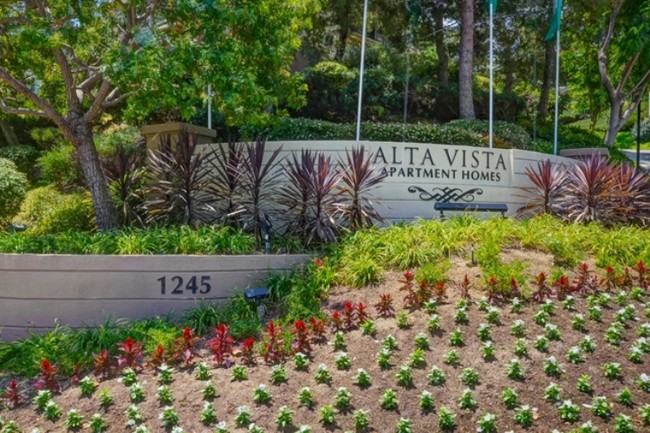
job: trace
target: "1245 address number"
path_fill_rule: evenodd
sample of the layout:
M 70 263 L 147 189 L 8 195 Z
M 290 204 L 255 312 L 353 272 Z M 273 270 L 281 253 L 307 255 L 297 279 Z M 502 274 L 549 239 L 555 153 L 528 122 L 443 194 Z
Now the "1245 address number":
M 204 275 L 202 276 L 191 276 L 186 283 L 182 276 L 173 276 L 168 278 L 164 276 L 157 279 L 160 284 L 160 290 L 163 295 L 168 294 L 168 289 L 171 289 L 170 294 L 180 295 L 188 292 L 204 294 L 211 292 L 211 280 L 209 275 Z

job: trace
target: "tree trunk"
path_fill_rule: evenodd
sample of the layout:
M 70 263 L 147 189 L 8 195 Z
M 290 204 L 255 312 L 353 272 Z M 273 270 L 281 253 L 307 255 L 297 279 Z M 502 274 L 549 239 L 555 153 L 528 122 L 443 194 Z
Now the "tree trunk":
M 434 10 L 434 35 L 437 57 L 438 55 L 438 82 L 441 87 L 446 88 L 449 86 L 449 62 L 444 41 L 444 4 L 438 4 Z
M 473 45 L 474 39 L 474 12 L 472 0 L 462 0 L 461 5 L 461 36 L 460 47 L 459 70 L 459 101 L 460 117 L 463 119 L 475 119 L 475 112 L 473 102 L 472 80 L 473 78 L 473 59 L 474 49 Z
M 604 139 L 604 143 L 607 147 L 611 147 L 614 143 L 618 132 L 623 124 L 620 120 L 621 112 L 621 103 L 617 102 L 611 101 L 610 116 L 609 115 L 608 127 Z
M 116 211 L 108 188 L 108 184 L 101 166 L 99 156 L 95 147 L 91 128 L 81 119 L 71 119 L 70 124 L 73 135 L 67 138 L 73 143 L 76 149 L 80 164 L 86 181 L 86 185 L 90 192 L 95 211 L 97 226 L 103 231 L 118 227 L 118 220 Z
M 548 108 L 551 86 L 554 73 L 555 53 L 554 41 L 549 41 L 545 43 L 545 59 L 542 85 L 540 91 L 540 98 L 538 106 L 538 119 L 543 120 L 548 116 Z

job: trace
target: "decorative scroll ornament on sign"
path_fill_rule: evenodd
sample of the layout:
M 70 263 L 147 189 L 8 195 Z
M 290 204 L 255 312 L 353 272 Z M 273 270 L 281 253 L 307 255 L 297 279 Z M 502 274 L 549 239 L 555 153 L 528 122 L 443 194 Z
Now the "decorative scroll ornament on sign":
M 456 201 L 473 202 L 475 198 L 475 195 L 482 195 L 484 191 L 480 188 L 474 188 L 464 191 L 460 188 L 442 187 L 435 187 L 429 192 L 422 188 L 421 187 L 412 185 L 407 188 L 410 193 L 419 193 L 419 199 L 425 201 L 449 202 Z

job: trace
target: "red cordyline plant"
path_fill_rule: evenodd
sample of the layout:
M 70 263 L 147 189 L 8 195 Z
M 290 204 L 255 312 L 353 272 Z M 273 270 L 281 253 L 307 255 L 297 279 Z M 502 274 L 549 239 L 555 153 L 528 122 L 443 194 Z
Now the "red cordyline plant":
M 166 362 L 166 356 L 165 351 L 162 345 L 158 344 L 147 360 L 146 365 L 148 367 L 150 367 L 156 370 L 164 363 Z
M 243 363 L 247 365 L 255 365 L 255 357 L 254 348 L 255 340 L 252 338 L 248 338 L 242 342 L 240 354 Z
M 597 278 L 594 271 L 590 270 L 588 265 L 585 261 L 576 268 L 575 277 L 573 282 L 573 286 L 575 291 L 580 294 L 585 295 L 593 294 L 598 292 L 597 282 Z
M 639 260 L 633 269 L 637 272 L 636 284 L 643 289 L 647 289 L 650 281 L 650 268 L 647 267 L 643 261 L 644 260 Z
M 470 291 L 472 285 L 467 274 L 465 274 L 462 282 L 458 284 L 457 285 L 459 292 L 461 298 L 465 300 L 471 300 Z
M 311 351 L 311 345 L 310 347 L 308 328 L 303 320 L 299 320 L 294 323 L 293 333 L 294 337 L 292 343 L 292 349 L 295 353 L 299 353 L 309 354 Z
M 101 380 L 109 378 L 113 374 L 113 370 L 114 366 L 111 357 L 109 353 L 106 349 L 102 349 L 99 354 L 93 354 L 93 372 L 96 378 Z
M 117 359 L 118 368 L 122 368 L 127 367 L 136 369 L 142 366 L 143 349 L 142 351 L 143 343 L 134 341 L 132 337 L 128 337 L 125 341 L 117 344 L 119 353 L 116 359 Z
M 186 366 L 191 364 L 195 356 L 198 355 L 196 344 L 201 339 L 197 337 L 194 337 L 190 328 L 186 326 L 183 331 L 182 335 L 175 340 L 175 344 L 176 348 L 172 358 L 175 361 L 181 360 Z
M 527 199 L 528 204 L 518 210 L 518 214 L 557 214 L 559 209 L 558 201 L 562 194 L 566 179 L 566 169 L 548 160 L 538 162 L 537 168 L 527 167 L 525 173 L 532 184 L 531 186 L 522 188 L 527 194 L 523 196 Z
M 569 279 L 566 275 L 561 275 L 555 283 L 555 298 L 559 300 L 563 300 L 570 294 L 576 291 L 576 287 L 572 285 Z
M 309 320 L 309 327 L 312 334 L 315 339 L 320 340 L 325 339 L 325 334 L 327 322 L 326 319 L 317 319 L 312 316 Z
M 78 385 L 83 375 L 83 372 L 80 364 L 78 363 L 73 366 L 73 370 L 72 373 L 69 378 L 71 384 L 74 385 Z
M 280 325 L 276 325 L 272 319 L 267 326 L 264 338 L 265 342 L 264 349 L 264 361 L 271 364 L 276 364 L 282 361 L 285 355 L 284 350 L 284 341 L 282 338 L 282 329 Z
M 19 390 L 18 385 L 16 379 L 12 379 L 9 384 L 5 389 L 3 398 L 7 403 L 9 407 L 14 408 L 23 403 L 27 399 L 26 395 Z
M 233 354 L 234 339 L 229 333 L 228 327 L 222 323 L 215 329 L 215 336 L 206 342 L 206 346 L 211 350 L 215 362 L 219 365 L 226 364 L 224 365 L 229 366 L 229 359 Z
M 387 176 L 385 172 L 376 170 L 373 166 L 373 154 L 365 154 L 364 145 L 346 151 L 346 159 L 337 161 L 341 169 L 341 180 L 339 184 L 341 201 L 338 205 L 338 211 L 344 224 L 354 231 L 362 228 L 371 227 L 375 221 L 384 221 L 374 206 L 371 191 L 379 185 Z
M 355 328 L 356 316 L 356 310 L 355 305 L 350 301 L 345 301 L 343 308 L 343 320 L 345 328 L 349 330 Z
M 380 294 L 380 298 L 378 302 L 374 306 L 374 307 L 380 317 L 391 317 L 394 313 L 393 301 L 392 296 L 388 293 Z
M 612 215 L 616 222 L 625 223 L 636 223 L 647 226 L 650 222 L 650 176 L 642 170 L 637 169 L 628 164 L 621 164 L 614 167 L 614 176 L 616 193 L 613 202 L 614 209 Z
M 43 359 L 40 365 L 40 373 L 37 381 L 34 385 L 35 388 L 39 390 L 45 389 L 49 390 L 53 392 L 60 392 L 60 386 L 58 378 L 58 374 L 59 368 L 56 366 L 50 363 L 47 359 Z
M 532 283 L 534 288 L 532 298 L 536 302 L 541 303 L 547 298 L 551 297 L 553 293 L 547 282 L 546 276 L 542 271 L 535 279 Z
M 330 324 L 333 329 L 334 332 L 336 332 L 343 329 L 344 322 L 341 313 L 337 311 L 335 311 L 331 313 L 330 320 Z
M 603 289 L 607 292 L 611 292 L 615 290 L 617 283 L 617 277 L 615 269 L 609 264 L 606 268 L 606 273 L 604 277 L 600 280 L 600 284 Z
M 614 166 L 610 165 L 605 158 L 598 156 L 593 156 L 578 162 L 569 172 L 564 192 L 559 201 L 567 216 L 570 220 L 578 222 L 600 221 L 611 222 L 615 216 L 613 202 L 618 198 L 616 186 Z

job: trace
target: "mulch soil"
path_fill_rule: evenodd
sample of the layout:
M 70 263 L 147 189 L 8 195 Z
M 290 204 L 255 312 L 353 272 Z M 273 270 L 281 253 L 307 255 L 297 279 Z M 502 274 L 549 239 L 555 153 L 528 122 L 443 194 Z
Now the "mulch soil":
M 410 329 L 398 329 L 394 318 L 374 318 L 377 329 L 376 336 L 363 335 L 360 329 L 345 331 L 347 350 L 353 366 L 347 371 L 337 370 L 334 361 L 338 352 L 332 347 L 333 333 L 328 331 L 328 342 L 313 344 L 312 361 L 307 371 L 296 371 L 291 361 L 287 362 L 288 382 L 278 385 L 271 385 L 271 368 L 258 359 L 258 364 L 248 368 L 250 378 L 242 382 L 231 382 L 231 369 L 216 366 L 206 351 L 201 355 L 211 366 L 212 381 L 220 395 L 213 402 L 219 421 L 226 421 L 232 432 L 247 430 L 235 425 L 236 407 L 246 405 L 251 409 L 252 420 L 267 432 L 296 432 L 301 425 L 310 425 L 314 432 L 330 431 L 337 432 L 355 431 L 352 411 L 336 414 L 336 425 L 325 427 L 318 421 L 321 406 L 333 403 L 337 388 L 345 387 L 351 392 L 353 409 L 369 410 L 370 427 L 367 431 L 382 433 L 394 432 L 400 418 L 410 418 L 414 432 L 438 432 L 438 410 L 444 406 L 456 413 L 456 432 L 475 432 L 481 417 L 487 412 L 496 414 L 498 431 L 531 432 L 572 431 L 588 420 L 603 433 L 614 432 L 614 419 L 604 420 L 592 414 L 589 407 L 594 396 L 606 396 L 614 405 L 614 415 L 625 414 L 632 417 L 637 432 L 650 432 L 650 426 L 643 426 L 639 416 L 639 407 L 650 402 L 650 394 L 639 389 L 635 382 L 641 373 L 650 373 L 650 354 L 644 354 L 643 363 L 635 364 L 628 360 L 627 353 L 637 336 L 636 329 L 639 324 L 650 321 L 644 314 L 645 307 L 642 302 L 632 301 L 640 318 L 623 330 L 623 340 L 619 347 L 608 344 L 603 338 L 619 307 L 612 301 L 604 311 L 601 323 L 587 319 L 586 332 L 571 329 L 571 317 L 577 312 L 586 313 L 586 299 L 577 298 L 576 311 L 568 312 L 557 300 L 550 322 L 557 325 L 562 335 L 561 341 L 551 341 L 548 353 L 539 352 L 534 346 L 535 336 L 545 334 L 543 327 L 534 323 L 532 315 L 540 309 L 537 303 L 525 303 L 521 314 L 511 313 L 508 304 L 500 305 L 500 324 L 491 326 L 497 357 L 485 361 L 479 352 L 483 344 L 476 335 L 479 324 L 488 322 L 475 303 L 483 294 L 474 289 L 468 324 L 455 324 L 454 319 L 457 294 L 450 288 L 449 300 L 437 308 L 442 322 L 442 331 L 432 335 L 427 329 L 428 314 L 421 310 L 409 311 Z M 68 410 L 79 409 L 87 422 L 94 413 L 102 413 L 109 426 L 108 432 L 132 432 L 134 428 L 126 426 L 125 409 L 131 404 L 127 388 L 115 378 L 102 381 L 92 398 L 82 398 L 78 387 L 69 387 L 53 399 L 62 407 L 63 417 L 56 422 L 47 421 L 31 404 L 0 411 L 0 416 L 6 421 L 12 419 L 27 433 L 38 427 L 42 433 L 67 431 L 62 423 Z M 199 418 L 204 402 L 201 392 L 205 383 L 195 379 L 194 368 L 177 368 L 171 386 L 175 400 L 174 405 L 184 432 L 213 432 L 215 427 L 201 424 Z M 363 302 L 371 306 L 377 302 L 381 293 L 391 293 L 396 310 L 401 311 L 403 292 L 399 292 L 401 273 L 388 273 L 383 285 L 354 290 L 342 287 L 333 288 L 323 308 L 327 311 L 341 310 L 344 301 Z M 152 371 L 146 370 L 138 375 L 147 397 L 139 405 L 145 424 L 150 432 L 164 432 L 158 416 L 162 409 L 156 398 L 157 380 Z M 426 367 L 413 369 L 414 387 L 407 389 L 398 385 L 395 376 L 401 364 L 406 363 L 415 348 L 414 337 L 422 331 L 429 337 L 430 348 L 426 353 Z M 513 351 L 515 338 L 509 328 L 517 318 L 525 322 L 528 356 L 521 359 L 525 380 L 512 380 L 507 377 L 506 366 L 515 356 Z M 525 430 L 514 422 L 515 411 L 505 408 L 500 395 L 506 386 L 513 388 L 519 394 L 519 402 L 537 408 L 536 421 Z M 569 399 L 581 407 L 581 417 L 577 423 L 565 423 L 560 418 L 556 404 L 544 400 L 544 390 L 552 381 L 562 387 L 562 400 Z M 480 383 L 471 390 L 479 408 L 475 410 L 461 410 L 458 405 L 459 397 L 466 388 L 458 376 L 467 366 L 480 374 Z M 377 365 L 376 357 L 384 338 L 390 334 L 396 337 L 400 348 L 393 355 L 392 368 L 383 370 Z M 565 356 L 569 348 L 579 343 L 585 335 L 590 335 L 598 347 L 593 354 L 583 353 L 584 363 L 570 364 Z M 444 356 L 451 348 L 448 335 L 458 327 L 464 332 L 465 346 L 455 348 L 460 356 L 460 364 L 454 367 L 445 363 Z M 398 393 L 399 406 L 397 411 L 382 410 L 379 399 L 388 387 Z M 294 410 L 293 426 L 280 429 L 274 424 L 278 411 L 283 404 Z M 549 377 L 543 371 L 544 360 L 553 354 L 565 370 L 560 377 Z M 268 384 L 272 397 L 270 404 L 258 405 L 253 402 L 253 391 L 260 384 Z M 298 405 L 297 393 L 305 385 L 313 389 L 315 405 L 312 410 Z M 618 362 L 622 365 L 623 378 L 619 380 L 606 379 L 601 366 L 609 362 Z M 443 386 L 428 385 L 427 374 L 435 364 L 445 372 L 447 380 Z M 372 385 L 364 390 L 353 384 L 353 378 L 359 368 L 365 369 L 372 377 Z M 450 278 L 458 282 L 464 270 L 472 277 L 480 276 L 480 271 L 457 261 Z M 313 376 L 320 363 L 327 365 L 332 375 L 331 384 L 317 384 Z M 432 412 L 422 412 L 419 407 L 419 395 L 424 389 L 432 393 L 435 407 Z M 578 377 L 584 374 L 592 375 L 593 394 L 580 393 L 576 387 Z M 99 406 L 99 390 L 108 388 L 116 403 L 104 412 Z M 626 387 L 633 391 L 634 407 L 625 407 L 617 402 L 617 393 Z M 548 257 L 540 257 L 541 262 L 548 262 Z M 643 302 L 650 300 L 646 293 Z

